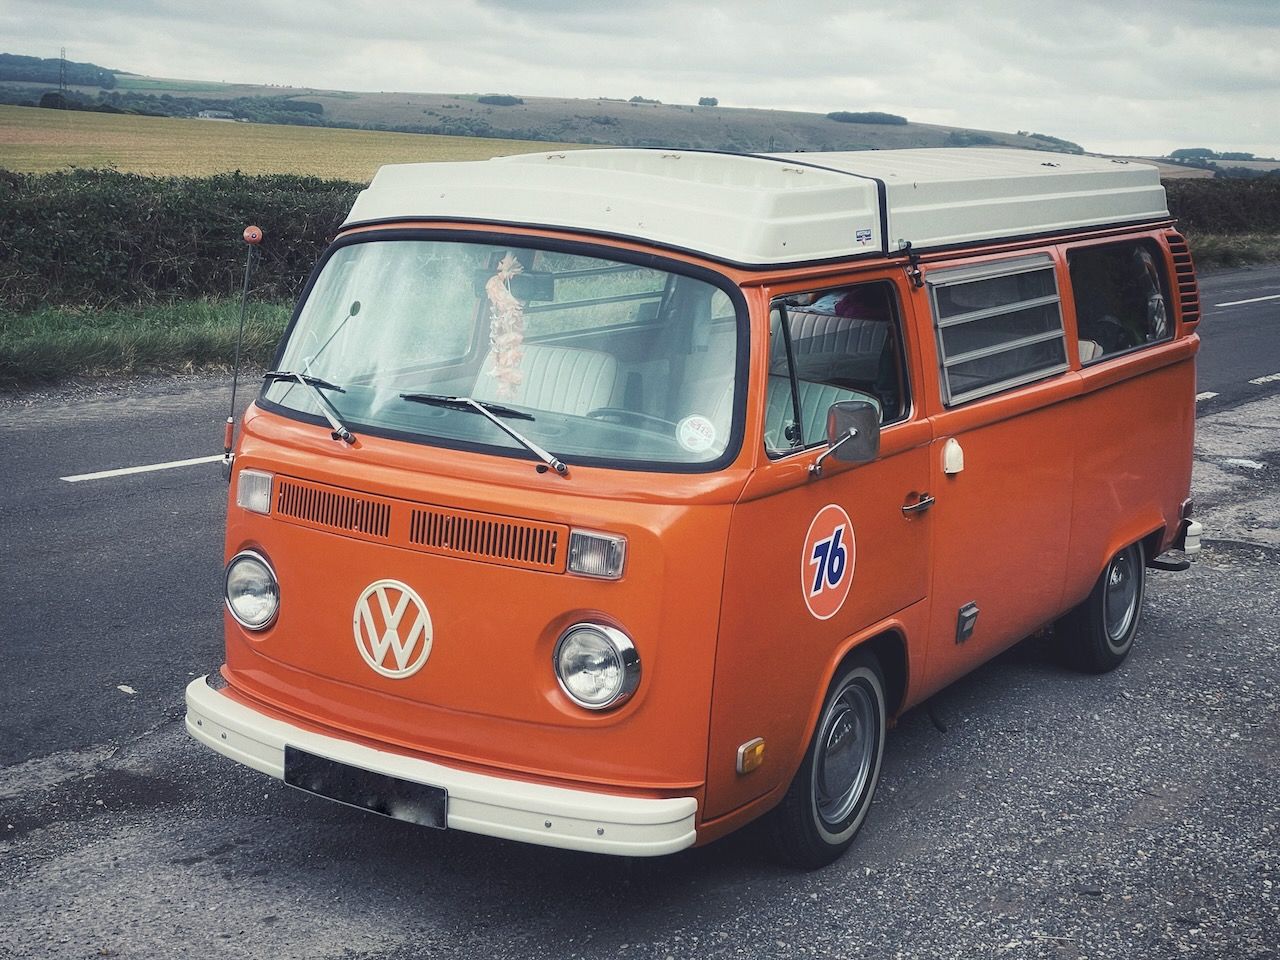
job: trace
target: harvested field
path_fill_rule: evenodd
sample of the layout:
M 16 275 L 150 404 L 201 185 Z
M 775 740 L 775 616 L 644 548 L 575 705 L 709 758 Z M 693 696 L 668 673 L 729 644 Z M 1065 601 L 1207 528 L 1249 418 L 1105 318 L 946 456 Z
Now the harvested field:
M 0 106 L 0 167 L 19 172 L 46 172 L 70 167 L 109 168 L 156 176 L 201 176 L 238 170 L 244 173 L 290 173 L 366 183 L 383 163 L 486 159 L 498 155 L 571 147 L 567 144 L 467 137 L 450 137 L 310 127 L 116 115 L 7 106 Z

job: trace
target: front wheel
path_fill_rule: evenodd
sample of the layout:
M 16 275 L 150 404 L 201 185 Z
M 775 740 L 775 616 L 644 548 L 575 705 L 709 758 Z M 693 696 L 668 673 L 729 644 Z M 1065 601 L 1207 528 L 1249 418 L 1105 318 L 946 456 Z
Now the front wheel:
M 867 814 L 877 783 L 883 755 L 886 718 L 886 702 L 883 677 L 877 659 L 863 652 L 850 661 L 835 678 L 826 697 L 815 732 L 804 759 L 783 800 L 771 816 L 770 826 L 775 850 L 780 859 L 793 866 L 811 869 L 833 862 L 851 845 Z
M 1066 656 L 1079 669 L 1098 674 L 1111 671 L 1126 659 L 1132 647 L 1138 626 L 1144 593 L 1145 557 L 1142 544 L 1138 541 L 1112 557 L 1086 600 L 1055 623 L 1055 632 Z

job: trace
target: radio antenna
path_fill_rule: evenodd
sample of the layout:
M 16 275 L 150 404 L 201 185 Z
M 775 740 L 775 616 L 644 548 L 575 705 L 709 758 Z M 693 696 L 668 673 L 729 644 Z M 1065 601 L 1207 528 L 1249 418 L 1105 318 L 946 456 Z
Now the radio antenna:
M 232 453 L 236 408 L 236 397 L 244 328 L 247 310 L 247 301 L 254 264 L 263 235 L 262 230 L 253 224 L 245 228 L 242 235 L 248 249 L 244 276 L 238 333 L 236 342 L 233 367 L 233 378 L 230 407 L 224 430 L 224 452 L 223 465 L 228 481 L 231 475 Z

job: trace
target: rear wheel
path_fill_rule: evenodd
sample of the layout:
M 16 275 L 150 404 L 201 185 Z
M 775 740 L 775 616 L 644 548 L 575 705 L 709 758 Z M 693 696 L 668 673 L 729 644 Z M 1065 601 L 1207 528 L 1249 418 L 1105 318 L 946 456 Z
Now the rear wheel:
M 1086 600 L 1059 620 L 1055 626 L 1055 632 L 1066 656 L 1077 668 L 1094 673 L 1105 673 L 1119 666 L 1126 658 L 1131 650 L 1139 622 L 1144 592 L 1145 557 L 1142 545 L 1139 541 L 1112 557 Z
M 851 844 L 867 814 L 878 779 L 883 753 L 886 712 L 883 676 L 876 658 L 863 652 L 846 664 L 830 687 L 806 755 L 782 802 L 771 815 L 770 827 L 776 853 L 785 863 L 804 868 L 817 868 L 836 860 Z

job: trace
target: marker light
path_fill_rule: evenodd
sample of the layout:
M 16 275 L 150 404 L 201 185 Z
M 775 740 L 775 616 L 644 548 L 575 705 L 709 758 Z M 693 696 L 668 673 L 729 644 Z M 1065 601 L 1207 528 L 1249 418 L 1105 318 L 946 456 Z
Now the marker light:
M 273 474 L 254 470 L 244 469 L 239 472 L 237 481 L 236 502 L 239 507 L 262 514 L 269 514 L 271 507 L 270 499 L 273 480 Z
M 617 580 L 622 576 L 627 545 L 625 537 L 583 530 L 572 530 L 570 534 L 567 565 L 570 572 L 592 577 Z
M 279 609 L 279 590 L 277 578 L 265 558 L 253 551 L 242 551 L 227 564 L 224 589 L 227 608 L 235 620 L 248 629 L 256 631 L 266 629 L 274 621 Z
M 633 694 L 640 681 L 640 661 L 634 646 L 627 636 L 615 628 L 599 624 L 579 623 L 566 630 L 557 643 L 553 658 L 554 666 L 561 688 L 578 705 L 586 709 L 599 710 L 620 705 Z
M 756 737 L 738 747 L 736 769 L 739 774 L 747 774 L 757 769 L 763 764 L 765 755 L 765 739 Z

